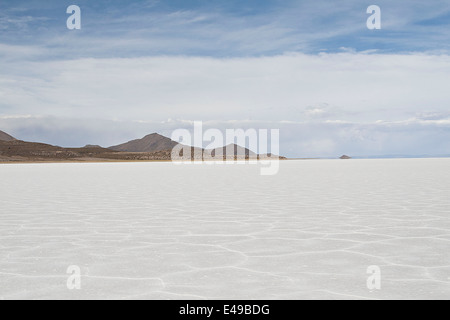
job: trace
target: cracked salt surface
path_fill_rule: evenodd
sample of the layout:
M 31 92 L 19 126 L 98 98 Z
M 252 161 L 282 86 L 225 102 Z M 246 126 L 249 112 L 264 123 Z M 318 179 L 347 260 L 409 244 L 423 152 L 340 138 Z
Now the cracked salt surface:
M 0 299 L 321 299 L 450 299 L 450 159 L 409 159 L 405 160 L 297 161 L 282 161 L 278 176 L 259 176 L 259 165 L 176 165 L 169 163 L 62 164 L 1 165 L 0 171 Z M 81 268 L 81 290 L 68 290 L 66 269 L 73 264 Z M 373 265 L 381 267 L 381 290 L 369 290 L 366 284 L 368 267 Z

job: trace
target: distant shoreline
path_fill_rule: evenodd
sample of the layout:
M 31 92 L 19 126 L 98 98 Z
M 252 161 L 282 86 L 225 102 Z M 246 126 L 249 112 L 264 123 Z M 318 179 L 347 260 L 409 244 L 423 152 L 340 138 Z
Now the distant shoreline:
M 252 162 L 277 161 L 292 161 L 331 160 L 344 161 L 338 158 L 294 158 L 272 159 L 268 158 L 258 160 L 254 159 L 226 160 L 221 161 L 221 160 L 184 161 L 178 160 L 131 160 L 97 159 L 89 159 L 83 160 L 79 159 L 69 160 L 29 160 L 0 160 L 0 165 L 17 164 L 79 164 L 122 163 L 184 163 L 188 162 L 197 163 L 204 163 L 217 162 L 221 163 L 230 162 Z M 450 157 L 406 157 L 404 158 L 355 158 L 350 160 L 410 160 L 433 159 L 450 159 Z
M 316 160 L 314 159 L 286 159 L 267 158 L 263 159 L 253 159 L 221 160 L 196 160 L 192 161 L 174 160 L 124 160 L 116 159 L 118 160 L 110 159 L 88 159 L 84 160 L 80 159 L 68 160 L 34 160 L 0 160 L 0 165 L 5 164 L 45 164 L 82 163 L 146 163 L 184 163 L 188 162 L 197 163 L 206 163 L 217 162 L 221 163 L 230 162 L 252 162 L 275 161 L 302 160 Z

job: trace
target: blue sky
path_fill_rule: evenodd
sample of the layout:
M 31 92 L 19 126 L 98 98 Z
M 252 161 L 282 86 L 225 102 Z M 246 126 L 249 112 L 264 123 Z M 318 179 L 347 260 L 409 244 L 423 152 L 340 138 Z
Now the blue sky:
M 135 57 L 153 55 L 186 55 L 224 57 L 273 55 L 288 52 L 316 53 L 321 52 L 339 52 L 343 47 L 361 51 L 376 49 L 385 52 L 448 51 L 450 47 L 450 2 L 437 0 L 429 1 L 345 1 L 253 0 L 235 1 L 213 0 L 191 1 L 159 1 L 151 0 L 129 1 L 58 1 L 2 0 L 0 8 L 0 41 L 5 44 L 18 45 L 36 45 L 46 49 L 44 57 L 50 58 L 109 57 Z M 65 26 L 66 15 L 65 10 L 70 4 L 78 4 L 82 9 L 83 27 L 81 31 L 69 33 Z M 376 2 L 382 9 L 383 30 L 369 32 L 366 27 L 366 8 Z
M 189 126 L 193 120 L 202 120 L 210 126 L 225 129 L 231 127 L 280 128 L 282 141 L 281 152 L 289 156 L 331 157 L 346 153 L 358 156 L 393 154 L 450 154 L 450 96 L 447 83 L 450 73 L 450 1 L 356 1 L 268 1 L 256 0 L 226 1 L 222 0 L 172 1 L 64 1 L 0 0 L 0 129 L 25 140 L 33 140 L 67 146 L 81 146 L 88 143 L 112 145 L 156 131 L 169 135 L 171 130 Z M 74 3 L 82 9 L 82 30 L 69 31 L 66 27 L 66 8 Z M 366 8 L 373 4 L 380 6 L 382 13 L 382 30 L 368 30 Z

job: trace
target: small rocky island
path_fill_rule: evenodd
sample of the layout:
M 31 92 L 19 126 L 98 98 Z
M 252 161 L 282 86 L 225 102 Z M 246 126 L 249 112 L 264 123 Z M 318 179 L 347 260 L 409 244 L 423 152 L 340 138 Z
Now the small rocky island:
M 340 159 L 345 160 L 352 159 L 350 156 L 344 155 L 340 157 Z

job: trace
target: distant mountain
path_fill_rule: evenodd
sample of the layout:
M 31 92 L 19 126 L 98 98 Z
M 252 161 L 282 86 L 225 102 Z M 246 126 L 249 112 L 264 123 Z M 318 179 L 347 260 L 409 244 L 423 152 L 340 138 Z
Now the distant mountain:
M 15 138 L 6 133 L 2 131 L 0 131 L 0 141 L 12 141 L 16 140 Z
M 248 149 L 235 144 L 231 144 L 222 148 L 218 148 L 211 151 L 211 155 L 214 157 L 217 153 L 218 154 L 222 153 L 223 156 L 227 155 L 227 150 L 232 150 L 232 154 L 237 157 L 246 158 L 254 157 L 255 159 L 257 156 L 257 154 L 253 152 Z M 207 150 L 205 151 L 209 151 L 211 150 Z
M 163 136 L 156 133 L 148 135 L 141 139 L 133 140 L 126 143 L 114 146 L 108 148 L 115 151 L 126 152 L 142 152 L 150 153 L 164 151 L 169 151 L 179 144 L 178 143 L 168 138 Z M 222 154 L 226 155 L 227 148 L 233 151 L 234 156 L 247 158 L 252 157 L 258 156 L 253 152 L 246 148 L 234 144 L 212 150 L 206 150 L 212 153 L 212 157 L 219 153 L 222 148 Z M 197 152 L 202 150 L 201 149 L 195 148 Z
M 110 149 L 106 149 L 98 146 L 88 146 L 81 148 L 65 148 L 39 143 L 34 143 L 17 140 L 9 141 L 0 141 L 0 162 L 44 162 L 48 161 L 52 162 L 65 161 L 140 161 L 162 160 L 167 161 L 171 159 L 171 151 L 164 151 L 149 153 L 118 152 Z
M 0 162 L 18 162 L 29 161 L 33 162 L 52 161 L 168 161 L 172 160 L 172 150 L 179 144 L 168 138 L 155 133 L 147 136 L 141 139 L 135 140 L 116 146 L 108 148 L 103 148 L 96 145 L 87 145 L 82 148 L 65 148 L 39 143 L 34 143 L 17 140 L 5 133 L 0 131 Z M 226 152 L 228 148 L 234 151 L 234 158 L 238 160 L 245 159 L 264 159 L 269 155 L 262 155 L 258 156 L 253 152 L 246 148 L 241 147 L 237 145 L 230 145 L 225 147 L 212 150 L 207 150 L 186 146 L 180 149 L 180 156 L 182 156 L 187 147 L 190 155 L 187 155 L 188 159 L 194 160 L 210 160 L 209 156 L 203 158 L 205 152 L 211 152 L 214 157 L 221 150 L 226 160 Z
M 87 144 L 89 145 L 84 146 L 84 148 L 89 149 L 94 149 L 92 148 L 97 149 L 102 149 L 104 148 L 98 145 L 93 145 Z
M 95 157 L 101 155 L 114 153 L 113 151 L 99 147 L 70 148 L 66 148 L 40 143 L 28 142 L 17 140 L 12 140 L 10 141 L 0 141 L 0 157 L 9 157 L 13 158 L 34 160 L 39 159 L 39 160 L 52 159 L 67 159 L 87 157 Z
M 178 143 L 168 138 L 163 136 L 156 133 L 148 135 L 141 139 L 133 140 L 126 143 L 114 146 L 108 148 L 115 151 L 126 152 L 156 152 L 168 150 L 172 150 Z

